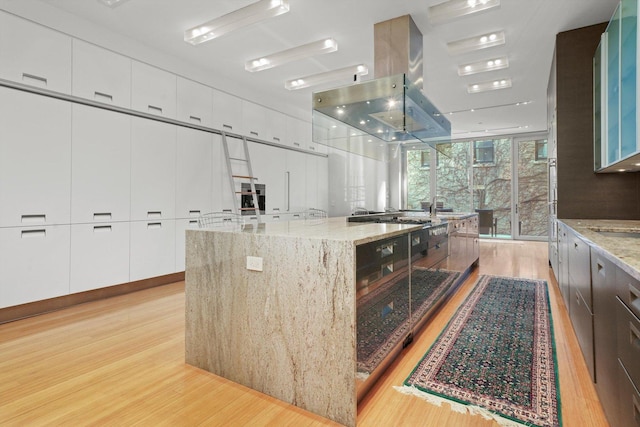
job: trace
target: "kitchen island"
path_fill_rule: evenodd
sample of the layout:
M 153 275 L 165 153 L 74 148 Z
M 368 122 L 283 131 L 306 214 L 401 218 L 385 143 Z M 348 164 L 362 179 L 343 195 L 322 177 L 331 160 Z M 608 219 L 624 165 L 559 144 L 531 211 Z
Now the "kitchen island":
M 348 426 L 355 426 L 358 400 L 374 378 L 410 340 L 413 328 L 459 285 L 460 274 L 424 264 L 428 248 L 422 224 L 348 223 L 344 217 L 326 219 L 268 223 L 230 229 L 187 230 L 186 297 L 186 363 L 190 364 Z M 376 268 L 380 275 L 357 282 L 358 248 L 368 248 L 382 260 Z M 381 337 L 374 333 L 381 329 L 386 333 Z M 434 220 L 434 224 L 444 224 L 444 220 Z

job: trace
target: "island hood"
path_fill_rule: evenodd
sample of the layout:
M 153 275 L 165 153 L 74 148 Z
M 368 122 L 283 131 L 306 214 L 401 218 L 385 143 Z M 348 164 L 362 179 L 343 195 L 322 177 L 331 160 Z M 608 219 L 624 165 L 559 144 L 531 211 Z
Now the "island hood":
M 314 142 L 345 148 L 345 140 L 361 138 L 363 146 L 374 141 L 391 143 L 406 142 L 424 142 L 434 146 L 438 142 L 450 140 L 451 127 L 449 122 L 423 94 L 423 36 L 410 15 L 406 15 L 374 25 L 374 79 L 340 88 L 313 93 L 313 116 Z M 372 136 L 378 139 L 373 141 Z

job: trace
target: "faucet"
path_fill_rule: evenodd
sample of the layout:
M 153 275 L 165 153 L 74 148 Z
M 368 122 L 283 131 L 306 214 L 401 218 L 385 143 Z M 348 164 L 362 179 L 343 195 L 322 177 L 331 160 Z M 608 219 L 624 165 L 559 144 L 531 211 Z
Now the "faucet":
M 439 195 L 435 195 L 432 200 L 431 209 L 431 217 L 436 217 L 437 213 L 437 201 L 438 199 L 442 199 L 445 203 L 446 201 L 446 197 Z

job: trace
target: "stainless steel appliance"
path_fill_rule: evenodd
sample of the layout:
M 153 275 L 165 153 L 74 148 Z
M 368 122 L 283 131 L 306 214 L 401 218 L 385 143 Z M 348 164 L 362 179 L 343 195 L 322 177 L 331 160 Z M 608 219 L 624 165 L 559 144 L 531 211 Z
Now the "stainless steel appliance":
M 241 190 L 242 193 L 241 198 L 241 208 L 255 208 L 254 204 L 253 199 L 251 192 L 251 185 L 248 183 L 241 183 Z M 265 184 L 254 184 L 256 189 L 257 196 L 260 214 L 265 214 L 266 198 L 266 189 Z M 255 215 L 255 212 L 251 210 L 244 210 L 240 212 L 244 215 Z

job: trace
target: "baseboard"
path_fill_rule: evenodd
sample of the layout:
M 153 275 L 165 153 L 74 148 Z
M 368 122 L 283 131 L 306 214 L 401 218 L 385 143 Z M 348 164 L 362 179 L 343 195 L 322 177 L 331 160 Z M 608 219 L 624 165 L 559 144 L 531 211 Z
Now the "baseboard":
M 167 284 L 184 280 L 185 274 L 184 272 L 175 273 L 141 280 L 68 295 L 0 309 L 0 324 L 14 321 L 66 308 L 83 303 L 104 299 Z

